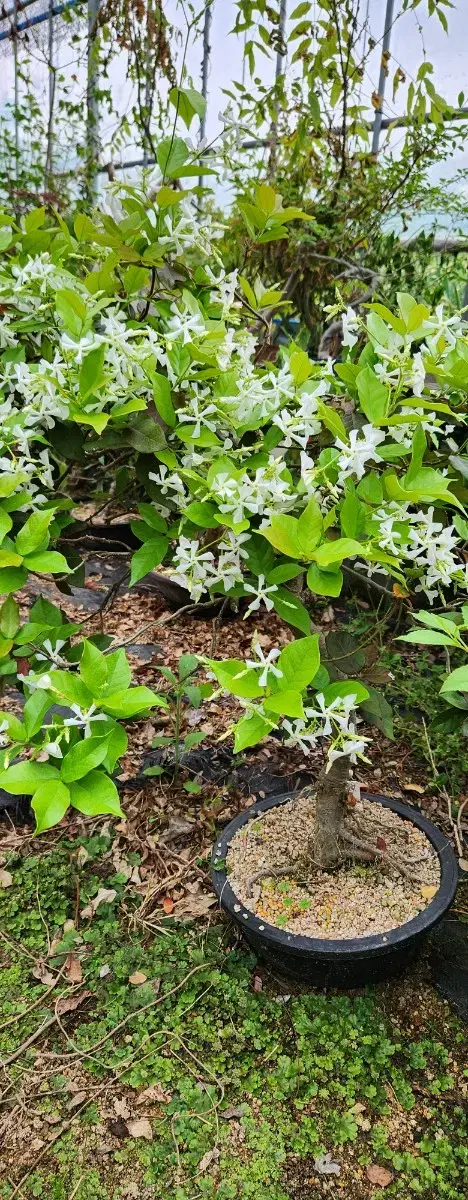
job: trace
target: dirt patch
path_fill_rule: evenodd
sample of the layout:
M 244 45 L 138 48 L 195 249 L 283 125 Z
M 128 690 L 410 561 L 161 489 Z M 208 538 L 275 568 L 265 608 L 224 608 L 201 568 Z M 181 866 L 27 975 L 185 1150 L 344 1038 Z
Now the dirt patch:
M 270 810 L 243 826 L 234 836 L 227 859 L 230 883 L 240 902 L 270 923 L 294 933 L 323 938 L 351 938 L 386 932 L 410 920 L 425 908 L 433 897 L 440 883 L 440 870 L 437 856 L 426 836 L 412 824 L 391 811 L 366 800 L 359 801 L 353 813 L 353 820 L 358 820 L 366 841 L 382 847 L 388 857 L 386 861 L 368 866 L 348 864 L 333 872 L 317 871 L 310 875 L 304 865 L 305 847 L 314 834 L 315 800 L 309 789 L 293 800 Z M 392 865 L 392 857 L 404 860 L 406 876 Z M 284 872 L 290 862 L 292 872 L 285 877 Z M 262 879 L 254 881 L 260 872 L 268 872 Z

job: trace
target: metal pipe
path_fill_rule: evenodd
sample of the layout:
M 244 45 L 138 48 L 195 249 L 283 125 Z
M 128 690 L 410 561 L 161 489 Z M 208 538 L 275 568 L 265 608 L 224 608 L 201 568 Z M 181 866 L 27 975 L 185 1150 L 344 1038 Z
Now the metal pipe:
M 468 119 L 468 105 L 443 115 L 443 120 L 447 123 Z M 240 144 L 240 149 L 258 149 L 267 147 L 272 143 L 270 138 L 252 139 L 244 141 Z M 381 129 L 387 129 L 391 126 L 397 128 L 405 127 L 409 122 L 408 117 L 404 116 L 397 118 L 384 118 L 381 123 Z M 143 159 L 138 159 L 120 163 L 112 164 L 113 170 L 131 169 L 143 166 Z M 108 165 L 98 167 L 99 173 L 107 173 Z M 373 128 L 373 122 L 363 122 L 370 132 Z M 331 134 L 342 133 L 341 129 L 333 128 Z M 430 117 L 424 117 L 424 123 L 430 123 Z M 148 159 L 148 165 L 154 164 L 155 159 Z M 315 133 L 314 137 L 320 140 L 320 133 Z
M 14 33 L 13 37 L 14 43 L 14 118 L 15 140 L 15 179 L 18 184 L 19 166 L 19 115 L 18 111 L 19 101 L 18 55 L 18 42 L 17 35 L 18 31 L 17 14 L 17 0 L 14 0 Z
M 379 149 L 380 134 L 382 126 L 383 108 L 383 103 L 385 92 L 385 88 L 388 71 L 387 66 L 393 20 L 394 0 L 387 0 L 386 6 L 385 23 L 382 44 L 382 49 L 378 88 L 378 106 L 376 109 L 373 126 L 372 143 L 372 154 L 377 156 Z
M 278 29 L 278 39 L 275 70 L 275 85 L 277 85 L 280 78 L 283 73 L 286 50 L 285 35 L 286 29 L 287 7 L 287 0 L 280 0 L 279 22 Z M 274 108 L 275 114 L 271 125 L 270 136 L 271 149 L 269 167 L 269 175 L 273 177 L 276 166 L 278 129 L 278 123 L 280 108 L 278 95 L 275 99 L 275 104 Z
M 96 198 L 96 180 L 98 165 L 99 144 L 98 135 L 98 125 L 99 113 L 96 91 L 98 79 L 98 46 L 96 32 L 100 6 L 100 0 L 88 0 L 88 36 L 87 59 L 87 114 L 86 137 L 86 187 L 87 199 L 91 204 Z
M 203 33 L 203 48 L 201 68 L 201 93 L 205 102 L 205 107 L 200 119 L 199 136 L 200 143 L 203 143 L 206 133 L 206 114 L 208 91 L 208 85 L 209 67 L 211 50 L 210 39 L 213 11 L 213 6 L 214 0 L 208 0 L 205 11 Z M 203 187 L 204 179 L 203 174 L 200 174 L 198 181 L 199 188 Z
M 54 48 L 53 7 L 53 0 L 49 0 L 48 27 L 48 112 L 47 138 L 44 188 L 46 192 L 50 184 L 53 167 L 53 151 L 55 86 Z
M 49 20 L 49 11 L 44 13 L 34 16 L 16 24 L 16 31 L 18 33 Z M 82 4 L 82 0 L 67 0 L 67 2 L 54 6 L 51 11 L 52 17 L 58 16 L 70 9 Z M 11 39 L 13 30 L 10 29 L 0 32 L 0 42 Z M 18 5 L 18 12 L 20 10 Z

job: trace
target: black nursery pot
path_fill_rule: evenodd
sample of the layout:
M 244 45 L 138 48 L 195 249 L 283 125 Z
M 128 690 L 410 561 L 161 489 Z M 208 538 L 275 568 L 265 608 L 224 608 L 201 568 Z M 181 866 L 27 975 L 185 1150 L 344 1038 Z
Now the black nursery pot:
M 216 842 L 213 851 L 211 878 L 220 904 L 241 930 L 246 939 L 261 959 L 274 971 L 319 988 L 355 988 L 379 982 L 401 972 L 410 964 L 421 947 L 427 934 L 442 918 L 453 903 L 458 882 L 458 865 L 450 843 L 438 829 L 417 811 L 392 798 L 365 793 L 365 798 L 390 809 L 411 822 L 425 834 L 436 850 L 440 862 L 441 880 L 437 894 L 427 907 L 413 919 L 387 933 L 348 939 L 321 939 L 293 934 L 265 922 L 240 903 L 232 889 L 223 863 L 234 834 L 249 821 L 265 811 L 294 798 L 288 795 L 262 800 L 231 821 Z

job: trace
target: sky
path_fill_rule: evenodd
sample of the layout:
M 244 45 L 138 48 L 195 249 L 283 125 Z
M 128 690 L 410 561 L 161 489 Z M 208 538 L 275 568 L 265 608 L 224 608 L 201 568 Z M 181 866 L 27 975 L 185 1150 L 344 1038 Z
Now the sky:
M 408 82 L 416 73 L 422 58 L 423 44 L 428 58 L 434 65 L 433 79 L 436 89 L 451 103 L 456 105 L 459 92 L 465 90 L 468 103 L 468 73 L 466 48 L 468 44 L 468 0 L 453 0 L 454 8 L 446 10 L 449 26 L 448 36 L 436 18 L 427 16 L 427 0 L 422 0 L 415 13 L 404 13 L 394 23 L 391 40 L 392 72 L 398 64 L 405 70 Z M 212 140 L 219 131 L 218 113 L 228 102 L 222 91 L 242 75 L 243 37 L 231 35 L 236 9 L 234 0 L 213 0 L 207 122 L 208 141 Z M 111 67 L 111 81 L 114 103 L 121 114 L 129 108 L 130 92 L 126 76 L 126 57 L 123 52 Z M 368 12 L 370 30 L 377 40 L 382 38 L 385 14 L 385 0 L 361 0 L 363 20 Z M 0 76 L 0 111 L 13 92 L 13 63 L 11 53 L 2 58 Z M 435 173 L 437 178 L 449 178 L 461 167 L 468 168 L 468 146 Z M 362 94 L 368 96 L 377 86 L 380 52 L 377 47 L 369 63 Z M 169 19 L 184 32 L 185 26 L 182 0 L 165 0 L 165 10 Z M 187 61 L 195 86 L 199 86 L 201 45 L 199 41 L 189 47 Z M 41 56 L 39 51 L 35 56 L 34 81 L 38 95 L 46 101 L 47 73 L 40 62 Z M 386 95 L 385 110 L 387 115 L 395 116 L 404 109 L 405 91 L 403 87 L 393 104 L 391 94 Z M 266 83 L 274 76 L 274 59 L 261 58 L 261 74 Z M 115 123 L 104 116 L 101 130 L 103 142 L 109 141 Z M 72 53 L 64 40 L 58 49 L 59 63 L 70 63 Z M 392 146 L 396 153 L 403 136 L 401 129 L 392 134 Z M 296 6 L 298 0 L 287 0 L 287 9 L 290 13 Z M 318 5 L 317 0 L 311 0 L 310 7 L 312 20 Z M 395 0 L 394 9 L 396 16 L 402 7 L 402 0 Z M 125 157 L 134 158 L 136 148 L 130 147 Z M 46 29 L 43 25 L 39 36 L 44 41 Z

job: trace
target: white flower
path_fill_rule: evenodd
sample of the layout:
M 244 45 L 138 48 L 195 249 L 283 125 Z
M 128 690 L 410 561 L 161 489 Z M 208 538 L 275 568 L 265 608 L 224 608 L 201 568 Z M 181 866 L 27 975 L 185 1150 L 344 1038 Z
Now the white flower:
M 317 743 L 317 735 L 312 730 L 308 730 L 305 721 L 301 718 L 296 720 L 292 723 L 288 720 L 284 719 L 282 723 L 282 728 L 286 730 L 288 736 L 285 740 L 285 746 L 299 746 L 306 757 L 310 755 L 311 750 Z
M 410 381 L 410 385 L 415 396 L 421 396 L 425 385 L 426 370 L 423 361 L 421 352 L 419 352 L 414 355 L 412 362 L 412 371 Z
M 59 759 L 63 758 L 63 753 L 59 744 L 56 740 L 55 742 L 50 742 L 44 747 L 48 755 Z
M 76 714 L 74 718 L 64 718 L 64 726 L 71 727 L 84 728 L 84 737 L 88 738 L 92 735 L 91 727 L 91 723 L 97 721 L 107 721 L 106 714 L 96 712 L 96 705 L 93 703 L 87 710 L 83 710 L 78 704 L 72 703 L 70 706 L 72 711 Z
M 246 660 L 246 665 L 252 669 L 261 671 L 258 681 L 259 686 L 263 687 L 267 686 L 268 676 L 270 673 L 277 678 L 283 678 L 283 672 L 273 664 L 280 654 L 280 650 L 276 648 L 271 649 L 266 658 L 261 647 L 257 642 L 253 648 L 255 653 L 260 661 L 250 660 Z
M 359 322 L 355 312 L 351 307 L 348 307 L 347 311 L 342 314 L 343 338 L 343 346 L 351 348 L 355 345 L 358 340 Z
M 173 316 L 169 320 L 167 326 L 167 339 L 171 343 L 181 337 L 184 344 L 192 341 L 196 338 L 205 336 L 206 332 L 205 324 L 200 313 L 192 313 L 186 308 L 180 312 L 175 303 L 172 307 Z
M 49 674 L 44 674 L 39 676 L 31 674 L 25 675 L 18 673 L 17 678 L 27 687 L 32 691 L 39 690 L 47 690 L 52 688 L 52 681 Z
M 371 739 L 363 738 L 351 738 L 341 743 L 341 748 L 333 747 L 328 751 L 327 766 L 326 771 L 329 771 L 334 761 L 341 757 L 349 757 L 351 763 L 355 765 L 357 761 L 357 755 L 363 755 L 367 742 Z
M 194 601 L 198 601 L 207 584 L 207 582 L 213 571 L 214 557 L 212 553 L 201 549 L 198 541 L 188 539 L 183 535 L 179 540 L 174 556 L 173 562 L 177 572 L 171 576 L 173 580 L 188 589 Z
M 353 475 L 359 480 L 364 476 L 366 463 L 370 461 L 382 461 L 380 456 L 376 451 L 377 446 L 385 440 L 386 433 L 367 423 L 360 431 L 353 429 L 349 433 L 350 444 L 348 445 L 337 438 L 335 445 L 340 451 L 338 462 L 340 469 L 340 482 Z
M 278 590 L 277 585 L 271 585 L 265 588 L 265 578 L 263 574 L 258 575 L 257 587 L 247 584 L 244 585 L 245 591 L 254 595 L 255 599 L 250 604 L 244 616 L 244 620 L 254 611 L 259 610 L 262 600 L 269 612 L 274 608 L 274 602 L 271 598 L 271 594 Z

